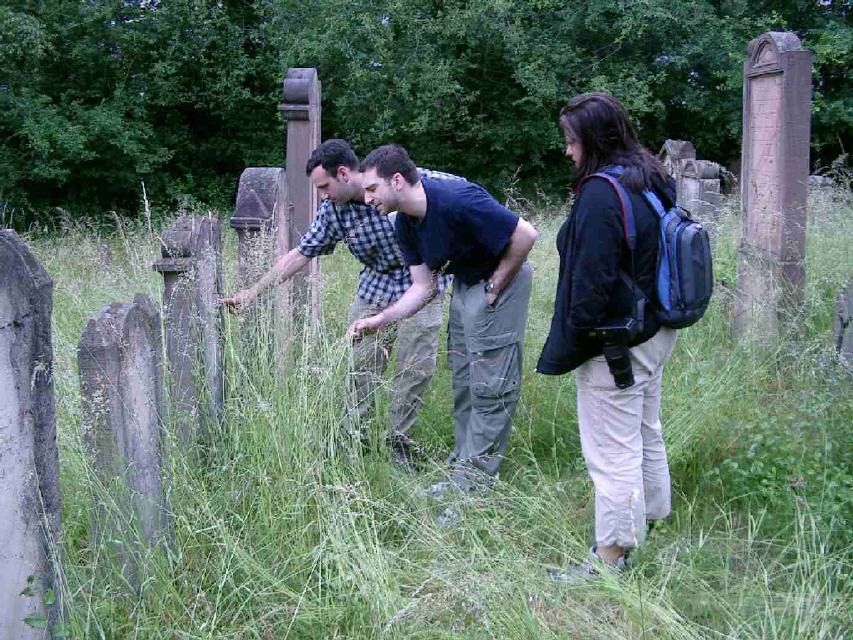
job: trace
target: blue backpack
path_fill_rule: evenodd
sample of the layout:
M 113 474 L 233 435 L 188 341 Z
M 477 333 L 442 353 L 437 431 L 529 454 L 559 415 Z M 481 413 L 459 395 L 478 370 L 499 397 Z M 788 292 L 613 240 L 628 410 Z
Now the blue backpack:
M 689 212 L 673 203 L 666 209 L 657 193 L 651 190 L 646 190 L 641 194 L 658 216 L 659 226 L 656 291 L 658 300 L 657 319 L 665 326 L 677 329 L 688 327 L 698 321 L 706 311 L 712 294 L 713 286 L 712 258 L 708 233 L 702 225 L 690 218 Z M 614 187 L 621 204 L 626 241 L 632 256 L 636 248 L 636 226 L 630 197 L 618 177 L 623 171 L 623 167 L 615 166 L 589 176 L 584 181 L 593 177 L 604 178 Z

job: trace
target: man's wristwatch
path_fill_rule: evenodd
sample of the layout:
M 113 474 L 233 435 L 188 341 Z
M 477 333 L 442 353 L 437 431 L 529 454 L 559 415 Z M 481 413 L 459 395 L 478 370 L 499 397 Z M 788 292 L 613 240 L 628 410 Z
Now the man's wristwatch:
M 484 290 L 486 294 L 491 294 L 495 293 L 495 285 L 493 281 L 489 280 L 488 281 L 484 283 Z

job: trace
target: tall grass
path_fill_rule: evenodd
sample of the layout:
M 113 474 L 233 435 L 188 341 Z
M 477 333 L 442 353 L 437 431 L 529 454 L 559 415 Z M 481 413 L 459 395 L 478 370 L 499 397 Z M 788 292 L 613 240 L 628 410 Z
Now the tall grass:
M 749 638 L 844 638 L 853 628 L 851 573 L 853 566 L 853 471 L 849 454 L 853 420 L 850 384 L 834 358 L 829 333 L 835 295 L 853 269 L 850 193 L 842 192 L 814 193 L 809 223 L 806 296 L 801 331 L 760 352 L 731 341 L 728 328 L 740 222 L 732 201 L 724 207 L 715 234 L 717 294 L 705 320 L 682 333 L 664 378 L 663 419 L 674 479 L 674 513 L 636 555 L 630 573 L 571 589 L 548 582 L 546 569 L 586 556 L 592 518 L 591 491 L 578 443 L 573 376 L 546 378 L 532 372 L 550 323 L 557 266 L 554 239 L 564 212 L 531 211 L 543 237 L 531 257 L 536 271 L 525 352 L 523 390 L 508 457 L 493 493 L 453 499 L 462 519 L 455 527 L 440 527 L 435 518 L 449 505 L 432 503 L 424 488 L 441 473 L 441 464 L 452 443 L 451 394 L 444 347 L 415 434 L 434 455 L 425 472 L 410 475 L 392 466 L 380 442 L 387 415 L 387 392 L 379 394 L 373 428 L 375 446 L 365 451 L 340 428 L 341 382 L 347 368 L 346 307 L 356 286 L 357 264 L 342 250 L 322 263 L 324 326 L 304 328 L 294 340 L 286 376 L 279 371 L 262 335 L 249 358 L 237 319 L 229 319 L 227 337 L 228 399 L 222 423 L 192 456 L 172 446 L 170 493 L 177 539 L 170 548 L 152 550 L 141 561 L 139 592 L 108 559 L 108 544 L 90 539 L 89 524 L 95 504 L 111 505 L 111 490 L 98 484 L 81 447 L 76 345 L 87 319 L 108 302 L 128 300 L 139 290 L 159 300 L 162 285 L 150 266 L 160 249 L 157 233 L 142 225 L 121 225 L 111 234 L 69 225 L 61 235 L 29 239 L 55 283 L 54 341 L 63 499 L 63 539 L 69 619 L 75 638 Z M 226 288 L 235 288 L 235 238 L 225 231 Z

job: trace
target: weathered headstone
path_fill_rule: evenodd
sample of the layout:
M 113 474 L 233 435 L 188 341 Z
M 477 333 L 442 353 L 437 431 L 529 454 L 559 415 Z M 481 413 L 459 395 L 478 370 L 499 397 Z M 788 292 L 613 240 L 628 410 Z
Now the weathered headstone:
M 59 544 L 61 509 L 52 371 L 51 315 L 52 311 L 52 281 L 23 241 L 12 231 L 0 230 L 0 489 L 0 638 L 32 640 L 50 637 L 62 618 L 61 594 L 59 588 Z M 41 620 L 49 629 L 38 629 L 24 620 Z
M 295 247 L 302 234 L 309 228 L 318 204 L 318 195 L 305 171 L 311 152 L 321 143 L 321 105 L 320 101 L 321 85 L 315 68 L 289 68 L 283 84 L 283 100 L 279 107 L 287 124 L 286 152 L 287 184 L 290 206 L 277 231 L 277 255 L 283 255 Z M 291 305 L 283 298 L 279 305 L 278 314 L 280 318 L 290 317 L 294 306 L 301 306 L 310 301 L 312 321 L 316 324 L 319 318 L 319 274 L 317 260 L 312 260 L 309 268 L 310 288 L 310 298 L 305 277 L 298 274 L 287 283 Z
M 718 164 L 714 162 L 706 160 L 697 161 L 701 184 L 703 216 L 710 219 L 715 219 L 721 200 L 721 185 L 723 168 Z
M 238 276 L 240 289 L 244 289 L 252 286 L 267 272 L 276 259 L 276 240 L 278 227 L 285 224 L 285 216 L 289 208 L 286 171 L 282 168 L 272 167 L 246 168 L 241 175 L 235 209 L 229 224 L 238 233 Z M 264 348 L 273 345 L 273 339 L 279 332 L 274 329 L 277 324 L 275 310 L 279 307 L 278 296 L 287 296 L 287 290 L 280 286 L 275 286 L 261 293 L 258 299 L 239 315 L 239 341 L 245 364 L 266 361 L 267 355 Z
M 244 170 L 240 178 L 235 209 L 230 220 L 230 226 L 238 233 L 238 269 L 239 287 L 244 288 L 253 284 L 270 268 L 275 256 L 275 235 L 278 225 L 283 222 L 288 206 L 287 177 L 284 169 L 276 167 L 252 167 Z
M 136 588 L 141 584 L 136 569 L 141 544 L 151 547 L 170 540 L 170 518 L 163 485 L 167 472 L 161 436 L 164 417 L 161 326 L 159 314 L 147 296 L 138 293 L 131 303 L 116 303 L 106 306 L 90 320 L 80 339 L 77 356 L 81 391 L 84 439 L 96 473 L 113 498 L 118 513 L 103 508 L 93 519 L 94 539 L 110 541 L 116 549 L 125 574 Z
M 833 323 L 834 334 L 836 349 L 842 362 L 847 369 L 853 372 L 853 278 L 839 294 L 836 312 Z
M 162 258 L 154 263 L 154 269 L 164 275 L 163 311 L 165 319 L 170 421 L 178 425 L 182 444 L 189 445 L 205 432 L 208 424 L 218 422 L 224 399 L 222 310 L 216 303 L 221 291 L 221 245 L 220 224 L 217 219 L 201 216 L 181 216 L 162 236 Z
M 696 152 L 692 143 L 687 141 L 667 139 L 660 150 L 658 155 L 668 174 L 677 181 L 680 175 L 681 163 L 682 160 L 696 159 Z
M 802 47 L 796 34 L 784 32 L 768 32 L 750 42 L 744 68 L 743 133 L 741 190 L 743 230 L 738 259 L 738 272 L 733 330 L 737 336 L 768 342 L 780 334 L 785 321 L 795 316 L 801 308 L 805 278 L 806 197 L 808 184 L 811 95 L 811 53 Z
M 677 186 L 678 203 L 687 210 L 692 213 L 695 219 L 704 222 L 714 222 L 720 201 L 720 166 L 712 161 L 690 159 L 686 159 L 679 162 Z

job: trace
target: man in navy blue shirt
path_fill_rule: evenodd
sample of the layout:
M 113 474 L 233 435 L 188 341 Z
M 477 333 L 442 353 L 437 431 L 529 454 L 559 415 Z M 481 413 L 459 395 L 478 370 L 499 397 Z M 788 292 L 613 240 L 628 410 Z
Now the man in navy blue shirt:
M 376 315 L 356 321 L 350 331 L 356 336 L 413 315 L 435 295 L 437 277 L 449 273 L 455 274 L 448 330 L 448 363 L 451 370 L 454 399 L 455 447 L 450 457 L 452 482 L 460 489 L 470 489 L 496 475 L 511 431 L 511 421 L 520 393 L 523 341 L 533 272 L 526 258 L 539 234 L 530 224 L 498 203 L 485 189 L 471 182 L 436 180 L 420 176 L 404 148 L 388 144 L 371 152 L 361 165 L 365 202 L 376 206 L 382 215 L 397 211 L 396 234 L 413 283 L 397 301 Z

